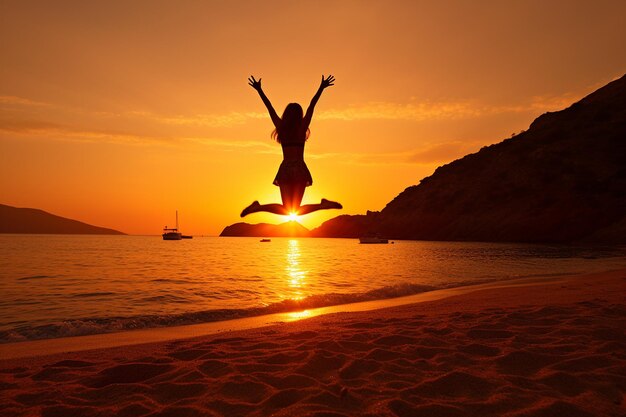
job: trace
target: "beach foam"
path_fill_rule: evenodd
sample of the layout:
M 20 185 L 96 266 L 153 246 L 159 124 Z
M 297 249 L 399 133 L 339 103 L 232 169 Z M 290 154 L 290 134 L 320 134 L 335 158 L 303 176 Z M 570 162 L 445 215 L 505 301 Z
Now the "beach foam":
M 42 325 L 21 324 L 4 331 L 0 331 L 0 343 L 11 343 L 29 340 L 34 340 L 69 337 L 144 329 L 176 326 L 236 319 L 246 317 L 259 316 L 276 313 L 300 311 L 308 309 L 374 300 L 379 300 L 407 296 L 437 289 L 433 286 L 403 283 L 377 289 L 362 293 L 338 293 L 314 295 L 297 300 L 290 299 L 260 307 L 233 309 L 217 309 L 185 313 L 154 315 L 142 315 L 126 317 L 90 317 L 68 320 Z M 453 283 L 446 287 L 454 287 Z

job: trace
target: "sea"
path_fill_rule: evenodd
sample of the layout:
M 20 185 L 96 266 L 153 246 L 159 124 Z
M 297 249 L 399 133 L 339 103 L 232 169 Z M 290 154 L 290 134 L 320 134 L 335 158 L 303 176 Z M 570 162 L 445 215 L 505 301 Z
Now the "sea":
M 198 237 L 189 240 L 164 241 L 158 236 L 32 235 L 6 235 L 0 235 L 0 343 L 114 332 L 130 330 L 201 323 L 370 300 L 391 298 L 440 289 L 525 277 L 587 273 L 626 268 L 626 246 L 613 247 L 462 242 L 399 241 L 384 244 L 364 245 L 353 239 L 291 238 L 272 238 L 270 242 L 261 242 L 259 238 Z

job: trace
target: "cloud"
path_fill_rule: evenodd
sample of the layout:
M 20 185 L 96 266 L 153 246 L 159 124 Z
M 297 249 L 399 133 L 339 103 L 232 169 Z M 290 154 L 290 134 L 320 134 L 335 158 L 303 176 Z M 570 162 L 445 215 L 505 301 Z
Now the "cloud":
M 45 103 L 18 96 L 2 95 L 0 101 L 5 111 L 4 120 L 0 119 L 0 132 L 45 137 L 49 139 L 82 142 L 104 142 L 120 144 L 178 146 L 186 143 L 227 149 L 248 148 L 260 153 L 279 153 L 280 149 L 268 140 L 257 141 L 214 138 L 208 129 L 206 136 L 198 135 L 197 128 L 193 133 L 185 127 L 224 128 L 245 124 L 250 121 L 268 119 L 267 112 L 235 112 L 208 114 L 176 115 L 160 115 L 152 112 L 135 110 L 116 113 Z M 400 103 L 388 102 L 370 102 L 317 112 L 315 117 L 319 120 L 359 121 L 364 120 L 415 121 L 473 119 L 495 114 L 529 112 L 535 113 L 563 109 L 583 96 L 573 92 L 559 95 L 533 96 L 525 103 L 510 105 L 488 105 L 468 100 L 432 101 Z M 311 158 L 328 158 L 337 157 L 350 163 L 361 164 L 378 164 L 399 163 L 417 164 L 436 163 L 466 154 L 475 147 L 456 141 L 440 144 L 428 145 L 422 148 L 398 153 L 362 154 L 307 154 Z M 178 126 L 174 130 L 168 129 L 171 135 L 158 137 L 141 133 L 144 128 L 132 133 L 126 132 L 124 127 L 138 124 L 142 126 L 151 126 L 150 131 L 159 130 L 161 125 Z M 92 120 L 87 128 L 73 126 L 73 120 Z M 42 114 L 42 107 L 46 108 L 45 117 L 52 121 L 39 120 Z M 115 124 L 123 128 L 116 130 L 110 126 Z M 19 118 L 8 114 L 21 114 Z
M 258 154 L 269 154 L 276 155 L 280 154 L 280 147 L 270 139 L 257 141 L 196 136 L 184 137 L 159 137 L 121 132 L 77 129 L 72 127 L 45 121 L 33 120 L 0 120 L 0 133 L 34 136 L 42 138 L 83 143 L 108 143 L 138 146 L 182 146 L 188 144 L 194 144 L 207 147 L 215 147 L 225 151 L 241 149 L 249 149 Z M 364 165 L 401 165 L 430 164 L 450 161 L 478 149 L 481 144 L 479 141 L 453 142 L 427 144 L 420 148 L 397 152 L 366 153 L 342 152 L 307 152 L 307 159 L 320 159 L 335 160 L 345 164 Z
M 201 145 L 225 148 L 240 149 L 245 148 L 252 149 L 257 148 L 256 153 L 279 154 L 281 149 L 274 143 L 268 140 L 266 141 L 257 141 L 230 139 L 232 140 L 200 137 L 184 137 L 179 140 L 185 142 L 197 143 Z
M 441 143 L 430 145 L 424 148 L 412 151 L 407 156 L 407 161 L 411 163 L 425 164 L 429 164 L 453 160 L 476 151 L 480 146 L 478 141 L 469 141 L 465 142 L 461 141 L 454 141 L 452 142 Z
M 13 96 L 0 96 L 0 105 L 5 105 L 8 107 L 18 108 L 22 111 L 30 107 L 50 107 L 62 113 L 76 113 L 107 118 L 142 119 L 147 119 L 153 122 L 164 124 L 182 126 L 219 127 L 227 127 L 244 124 L 250 120 L 260 119 L 264 119 L 268 117 L 267 112 L 232 112 L 221 114 L 166 115 L 160 115 L 152 112 L 140 110 L 133 110 L 122 112 L 96 111 L 78 107 L 56 104 L 40 102 L 21 97 Z
M 167 143 L 166 138 L 157 138 L 120 132 L 91 130 L 83 130 L 60 124 L 36 120 L 0 120 L 0 132 L 22 135 L 33 136 L 59 140 L 89 143 L 111 143 L 141 145 L 152 144 L 156 142 L 163 143 Z
M 184 115 L 174 115 L 170 116 L 164 115 L 160 115 L 144 111 L 133 111 L 125 113 L 127 116 L 145 118 L 155 122 L 164 124 L 182 126 L 215 127 L 228 127 L 245 124 L 250 120 L 269 118 L 267 113 L 255 112 L 232 112 L 224 114 L 206 114 Z
M 34 106 L 39 107 L 46 106 L 50 106 L 50 103 L 40 102 L 20 97 L 14 96 L 0 96 L 0 104 L 16 105 L 23 106 Z
M 411 120 L 415 121 L 449 119 L 455 119 L 468 118 L 480 116 L 481 110 L 474 105 L 467 101 L 460 101 L 458 102 L 448 102 L 432 103 L 428 102 L 414 103 L 371 102 L 360 105 L 354 105 L 341 109 L 333 109 L 320 112 L 315 118 L 322 120 L 344 120 L 348 121 L 357 120 Z
M 478 140 L 472 141 L 456 141 L 430 144 L 426 144 L 422 147 L 405 151 L 393 152 L 365 153 L 311 153 L 307 154 L 307 158 L 312 159 L 331 159 L 339 161 L 346 164 L 383 166 L 386 165 L 429 165 L 441 163 L 446 163 L 479 150 L 481 146 L 485 145 L 484 141 Z
M 25 134 L 32 134 L 59 129 L 63 129 L 63 126 L 55 123 L 37 120 L 0 120 L 0 131 Z
M 195 144 L 226 149 L 257 148 L 256 153 L 268 153 L 275 154 L 280 153 L 280 148 L 274 143 L 269 140 L 261 141 L 215 138 L 195 136 L 191 137 L 178 137 L 166 136 L 160 137 L 122 132 L 99 130 L 87 130 L 74 128 L 70 126 L 38 120 L 0 120 L 0 133 L 5 133 L 40 137 L 58 140 L 86 143 L 108 143 L 132 145 L 150 145 L 173 146 L 188 144 Z
M 508 113 L 541 112 L 560 110 L 565 108 L 582 98 L 583 94 L 567 93 L 562 95 L 544 96 L 535 96 L 525 103 L 510 105 L 492 105 L 479 103 L 475 101 L 468 100 L 433 102 L 429 101 L 405 103 L 383 102 L 371 102 L 339 109 L 332 109 L 319 112 L 316 118 L 320 120 L 343 120 L 347 121 L 362 120 L 399 120 L 416 121 L 469 119 Z
M 478 102 L 474 100 L 461 100 L 409 102 L 369 102 L 350 105 L 345 107 L 318 111 L 315 116 L 316 120 L 339 120 L 343 121 L 386 120 L 392 121 L 401 120 L 420 122 L 431 121 L 472 119 L 505 113 L 538 112 L 552 111 L 562 109 L 581 98 L 582 94 L 566 93 L 561 95 L 534 96 L 524 103 L 505 105 L 492 105 Z M 99 111 L 41 102 L 22 97 L 5 95 L 0 97 L 0 104 L 18 109 L 22 112 L 27 111 L 29 107 L 34 108 L 47 107 L 56 110 L 57 116 L 77 113 L 98 118 L 126 120 L 141 119 L 157 124 L 184 127 L 224 128 L 242 125 L 254 120 L 263 120 L 268 118 L 267 112 L 246 111 L 242 112 L 183 114 L 173 115 L 159 114 L 143 110 L 134 110 L 118 112 Z
M 404 103 L 390 102 L 372 102 L 350 105 L 346 107 L 319 111 L 315 115 L 315 120 L 333 120 L 350 121 L 373 120 L 405 120 L 410 121 L 451 120 L 470 119 L 499 114 L 525 112 L 550 111 L 565 108 L 580 96 L 568 93 L 560 96 L 542 96 L 532 97 L 529 102 L 517 105 L 506 105 L 496 106 L 483 104 L 469 100 L 434 102 L 429 101 Z M 160 124 L 216 128 L 242 125 L 252 120 L 263 120 L 268 118 L 267 112 L 233 112 L 218 114 L 161 115 L 145 111 L 132 111 L 126 113 L 126 117 L 137 117 L 147 119 Z
M 342 120 L 346 121 L 363 120 L 411 120 L 418 121 L 436 119 L 457 119 L 477 117 L 483 114 L 484 110 L 467 101 L 433 103 L 429 102 L 417 103 L 373 102 L 353 105 L 340 109 L 333 109 L 316 112 L 315 120 Z M 158 123 L 183 126 L 218 127 L 228 127 L 244 124 L 252 120 L 266 119 L 270 116 L 265 112 L 231 112 L 222 114 L 160 115 L 143 111 L 127 112 L 128 116 L 146 118 Z
M 583 98 L 585 95 L 570 93 L 566 93 L 559 95 L 545 95 L 532 97 L 529 107 L 530 110 L 547 111 L 555 111 L 564 109 Z
M 423 102 L 400 103 L 394 102 L 372 102 L 351 105 L 344 108 L 325 110 L 316 113 L 315 120 L 335 120 L 350 121 L 373 120 L 405 120 L 410 121 L 451 120 L 469 119 L 498 114 L 509 113 L 554 111 L 564 108 L 578 99 L 579 95 L 570 93 L 558 96 L 533 96 L 529 102 L 517 105 L 503 105 L 499 106 L 487 105 L 467 100 L 436 102 L 427 101 Z M 226 128 L 245 124 L 254 120 L 264 120 L 269 117 L 267 112 L 238 112 L 180 115 L 163 115 L 150 112 L 137 110 L 120 113 L 100 112 L 89 112 L 83 109 L 71 109 L 75 112 L 88 113 L 97 116 L 111 118 L 145 119 L 158 124 L 186 127 Z M 23 98 L 24 103 L 31 102 Z

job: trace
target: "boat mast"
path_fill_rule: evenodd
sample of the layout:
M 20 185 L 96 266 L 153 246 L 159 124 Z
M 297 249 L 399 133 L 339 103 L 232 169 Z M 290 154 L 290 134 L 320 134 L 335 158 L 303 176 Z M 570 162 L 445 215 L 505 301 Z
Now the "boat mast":
M 178 232 L 178 212 L 176 209 L 176 228 Z

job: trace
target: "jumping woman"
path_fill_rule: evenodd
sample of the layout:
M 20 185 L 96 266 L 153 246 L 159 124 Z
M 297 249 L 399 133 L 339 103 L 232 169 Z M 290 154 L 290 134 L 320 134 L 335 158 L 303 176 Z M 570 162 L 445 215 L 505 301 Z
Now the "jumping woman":
M 275 128 L 271 136 L 282 146 L 283 160 L 273 183 L 280 188 L 282 204 L 267 204 L 261 205 L 257 200 L 242 211 L 241 217 L 257 212 L 268 212 L 281 215 L 288 215 L 292 214 L 303 215 L 319 210 L 332 209 L 342 209 L 342 204 L 324 199 L 318 204 L 301 205 L 302 198 L 306 187 L 312 185 L 312 177 L 304 161 L 304 147 L 310 133 L 309 128 L 315 107 L 324 89 L 333 85 L 335 79 L 331 74 L 326 78 L 322 75 L 320 87 L 312 99 L 305 115 L 299 103 L 289 103 L 283 112 L 283 116 L 279 118 L 271 103 L 263 91 L 261 85 L 261 79 L 257 80 L 252 76 L 248 79 L 249 83 L 259 94 L 268 111 Z

